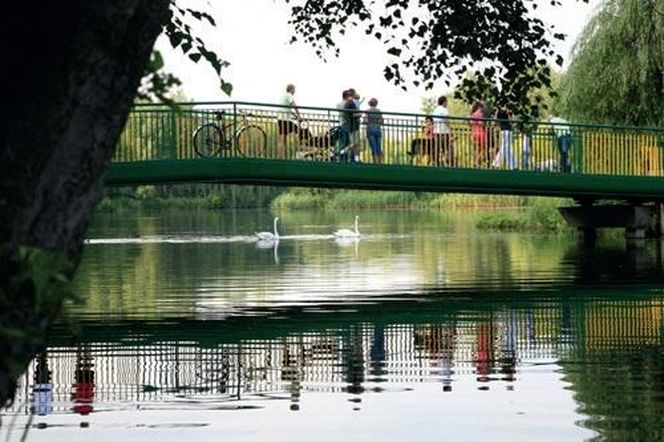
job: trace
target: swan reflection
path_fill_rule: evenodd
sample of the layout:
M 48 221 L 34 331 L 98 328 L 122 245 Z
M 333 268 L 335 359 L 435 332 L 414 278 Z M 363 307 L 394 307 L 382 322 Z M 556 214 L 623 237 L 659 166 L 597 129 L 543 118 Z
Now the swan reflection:
M 359 247 L 360 237 L 338 237 L 333 240 L 337 245 L 344 248 L 348 248 L 354 245 L 354 255 L 356 259 L 359 258 Z
M 258 249 L 273 249 L 273 257 L 275 264 L 279 264 L 279 260 L 278 251 L 279 241 L 278 239 L 274 240 L 267 240 L 261 239 L 255 242 L 255 247 Z
M 341 247 L 345 247 L 356 246 L 360 242 L 360 238 L 358 237 L 338 237 L 334 239 L 334 242 Z

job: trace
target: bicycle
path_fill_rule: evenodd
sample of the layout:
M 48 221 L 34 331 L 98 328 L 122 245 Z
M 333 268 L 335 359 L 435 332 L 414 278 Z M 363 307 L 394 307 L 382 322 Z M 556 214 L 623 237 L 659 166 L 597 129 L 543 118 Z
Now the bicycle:
M 253 115 L 242 111 L 238 112 L 239 118 L 237 122 L 237 129 L 233 130 L 235 125 L 233 121 L 225 123 L 226 115 L 225 111 L 214 112 L 215 117 L 222 124 L 212 123 L 205 123 L 196 128 L 193 134 L 193 143 L 196 154 L 201 157 L 208 158 L 219 156 L 224 152 L 229 152 L 234 148 L 239 156 L 262 157 L 266 155 L 267 136 L 263 128 L 250 122 L 248 118 Z

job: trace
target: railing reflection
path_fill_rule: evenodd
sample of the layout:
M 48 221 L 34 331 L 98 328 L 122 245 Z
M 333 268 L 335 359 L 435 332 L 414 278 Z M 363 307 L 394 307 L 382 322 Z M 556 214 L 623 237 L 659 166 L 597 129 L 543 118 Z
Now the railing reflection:
M 580 352 L 587 352 L 662 346 L 662 304 L 657 300 L 594 301 L 586 304 L 573 303 L 563 298 L 554 303 L 544 303 L 528 308 L 497 307 L 488 311 L 461 312 L 423 323 L 397 323 L 367 322 L 331 329 L 306 330 L 263 339 L 242 339 L 235 342 L 199 343 L 183 335 L 182 339 L 147 342 L 127 337 L 115 342 L 91 341 L 73 346 L 53 346 L 35 360 L 21 381 L 25 400 L 14 403 L 13 410 L 45 415 L 51 412 L 89 414 L 104 405 L 129 403 L 180 404 L 197 397 L 210 397 L 216 401 L 236 401 L 242 399 L 278 398 L 289 402 L 291 410 L 299 410 L 301 395 L 313 392 L 331 392 L 358 395 L 383 391 L 392 384 L 439 383 L 441 392 L 452 392 L 459 379 L 485 390 L 494 384 L 502 384 L 508 389 L 518 381 L 523 364 L 562 361 Z

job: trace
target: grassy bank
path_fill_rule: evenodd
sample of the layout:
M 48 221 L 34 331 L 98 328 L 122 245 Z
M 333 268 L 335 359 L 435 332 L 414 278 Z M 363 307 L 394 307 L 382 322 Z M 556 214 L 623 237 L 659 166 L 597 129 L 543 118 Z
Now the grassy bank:
M 105 196 L 99 203 L 96 208 L 97 212 L 104 213 L 113 213 L 127 211 L 132 211 L 145 209 L 149 210 L 154 209 L 204 209 L 212 208 L 205 198 L 191 197 L 165 197 L 167 198 L 158 197 L 146 199 L 140 199 L 129 196 L 112 196 L 114 197 Z
M 142 210 L 190 209 L 271 208 L 277 211 L 310 210 L 351 210 L 400 208 L 404 209 L 444 211 L 449 210 L 472 210 L 476 215 L 475 226 L 484 230 L 517 231 L 561 232 L 570 230 L 556 209 L 561 206 L 570 204 L 569 200 L 557 198 L 543 198 L 516 196 L 449 194 L 360 190 L 296 188 L 286 189 L 248 186 L 198 185 L 181 186 L 140 186 L 136 188 L 108 191 L 97 207 L 98 212 L 107 213 Z
M 139 186 L 134 188 L 112 189 L 107 189 L 102 199 L 96 208 L 97 212 L 107 213 L 146 209 L 220 209 L 243 208 L 268 208 L 274 199 L 284 189 L 271 187 L 220 185 L 216 184 L 192 184 L 190 185 L 154 186 Z
M 559 233 L 571 231 L 557 210 L 558 207 L 571 204 L 569 200 L 558 198 L 545 198 L 514 196 L 424 193 L 408 192 L 384 192 L 352 190 L 306 189 L 290 189 L 277 197 L 272 204 L 273 208 L 279 210 L 339 210 L 389 208 L 401 208 L 435 210 L 471 210 L 476 212 L 476 227 L 485 230 L 516 231 L 533 231 Z
M 378 191 L 322 189 L 294 188 L 287 191 L 278 196 L 271 204 L 272 208 L 280 210 L 320 210 L 353 209 L 400 208 L 422 208 L 423 204 L 419 194 L 412 192 L 400 192 Z
M 359 190 L 314 189 L 290 189 L 275 198 L 271 205 L 274 209 L 285 210 L 292 210 L 315 209 L 319 210 L 395 208 L 428 209 L 483 209 L 513 207 L 523 207 L 528 205 L 528 198 L 515 196 L 483 195 L 451 194 L 444 194 L 417 192 L 402 192 Z
M 546 198 L 514 196 L 453 194 L 441 194 L 431 193 L 317 189 L 290 189 L 277 197 L 272 203 L 274 210 L 349 210 L 387 208 L 400 208 L 434 210 L 473 210 L 476 214 L 476 227 L 485 230 L 514 231 L 532 231 L 556 233 L 572 232 L 556 208 L 572 203 L 568 200 L 560 198 Z
M 476 218 L 476 227 L 483 230 L 516 231 L 544 232 L 549 233 L 562 233 L 573 232 L 573 229 L 565 222 L 563 218 L 558 212 L 557 208 L 561 206 L 564 201 L 548 201 L 544 199 L 536 199 L 528 204 L 529 205 L 517 210 L 504 210 L 488 212 L 484 211 L 478 212 Z

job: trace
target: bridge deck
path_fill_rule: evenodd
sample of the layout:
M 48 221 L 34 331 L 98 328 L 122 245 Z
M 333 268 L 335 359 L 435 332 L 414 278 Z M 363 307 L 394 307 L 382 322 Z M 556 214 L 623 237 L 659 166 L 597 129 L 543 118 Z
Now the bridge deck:
M 509 135 L 499 129 L 499 121 L 450 118 L 451 138 L 431 140 L 424 136 L 425 115 L 383 113 L 382 142 L 383 164 L 374 163 L 363 124 L 360 128 L 360 163 L 350 162 L 352 156 L 338 150 L 343 144 L 334 128 L 340 126 L 342 118 L 338 109 L 298 108 L 305 121 L 302 131 L 280 136 L 279 129 L 291 129 L 289 110 L 275 105 L 244 103 L 195 103 L 175 106 L 155 105 L 137 106 L 130 115 L 117 147 L 106 181 L 107 185 L 126 185 L 195 182 L 206 182 L 449 192 L 508 194 L 657 200 L 664 197 L 664 130 L 646 128 L 540 123 L 523 124 L 512 120 Z M 561 150 L 563 136 L 569 143 L 569 154 L 566 159 Z M 363 118 L 364 113 L 358 111 L 357 118 Z

